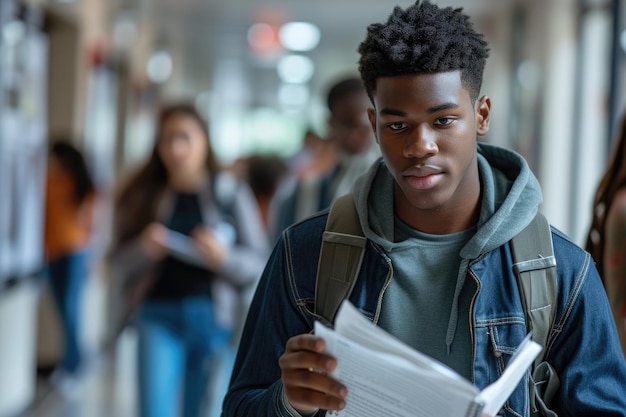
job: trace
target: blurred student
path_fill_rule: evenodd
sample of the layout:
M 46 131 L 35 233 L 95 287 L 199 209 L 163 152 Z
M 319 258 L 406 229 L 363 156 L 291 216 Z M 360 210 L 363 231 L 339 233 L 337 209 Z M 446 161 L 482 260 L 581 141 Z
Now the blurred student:
M 245 178 L 252 190 L 258 203 L 259 207 L 266 230 L 270 230 L 271 226 L 274 198 L 281 183 L 287 176 L 289 172 L 288 164 L 279 156 L 271 155 L 253 155 L 247 159 L 245 174 Z
M 591 227 L 587 237 L 586 249 L 590 252 L 596 263 L 597 268 L 603 280 L 612 309 L 624 354 L 626 357 L 626 114 L 622 121 L 621 129 L 606 170 L 596 191 L 593 203 L 593 215 Z
M 321 137 L 309 128 L 305 132 L 301 148 L 294 154 L 285 160 L 289 170 L 297 180 L 302 180 L 308 178 L 317 178 L 329 172 L 336 164 L 339 151 L 335 142 L 330 139 L 325 139 Z
M 219 169 L 211 147 L 207 125 L 191 104 L 176 104 L 163 109 L 159 117 L 154 149 L 148 161 L 120 191 L 115 203 L 115 229 L 111 260 L 114 273 L 125 282 L 129 292 L 129 307 L 138 328 L 139 408 L 141 417 L 203 417 L 208 397 L 208 385 L 217 358 L 230 350 L 239 318 L 238 291 L 243 287 L 256 284 L 268 255 L 269 245 L 254 197 L 247 185 Z M 215 403 L 207 406 L 221 408 L 221 400 L 230 372 L 215 384 L 222 394 L 211 393 Z
M 78 387 L 78 378 L 83 364 L 82 339 L 80 330 L 81 302 L 89 272 L 89 244 L 92 233 L 92 221 L 95 191 L 93 182 L 82 153 L 69 142 L 55 142 L 49 151 L 45 205 L 45 230 L 44 243 L 50 289 L 60 317 L 64 344 L 62 361 L 51 377 L 51 381 L 65 394 L 71 395 Z
M 356 178 L 363 174 L 380 155 L 367 115 L 367 110 L 371 104 L 361 80 L 357 77 L 349 77 L 338 81 L 332 85 L 327 94 L 327 106 L 330 113 L 329 123 L 330 141 L 334 142 L 338 153 L 336 161 L 329 172 L 320 177 L 308 176 L 296 182 L 292 190 L 280 192 L 285 197 L 279 208 L 277 217 L 279 221 L 273 233 L 275 239 L 286 227 L 328 207 L 336 198 L 349 192 Z

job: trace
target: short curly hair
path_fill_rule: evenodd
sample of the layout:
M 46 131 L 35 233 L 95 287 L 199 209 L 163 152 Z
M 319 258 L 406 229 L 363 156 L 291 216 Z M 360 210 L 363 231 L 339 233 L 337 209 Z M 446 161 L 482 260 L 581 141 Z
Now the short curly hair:
M 359 71 L 368 94 L 372 101 L 376 88 L 376 82 L 379 77 L 387 77 L 410 74 L 434 73 L 460 70 L 463 86 L 468 89 L 473 103 L 480 93 L 484 68 L 489 54 L 489 50 L 482 34 L 475 32 L 472 24 L 462 8 L 442 8 L 425 0 L 417 0 L 415 4 L 405 9 L 398 6 L 394 8 L 386 23 L 369 24 L 366 37 L 357 49 L 360 54 Z

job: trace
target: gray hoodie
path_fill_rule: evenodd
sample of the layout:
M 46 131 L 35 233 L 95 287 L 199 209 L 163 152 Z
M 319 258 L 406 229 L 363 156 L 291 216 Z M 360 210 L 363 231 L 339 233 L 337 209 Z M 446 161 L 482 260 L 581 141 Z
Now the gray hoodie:
M 526 226 L 534 217 L 542 200 L 540 186 L 523 158 L 515 152 L 479 142 L 477 146 L 477 155 L 482 191 L 481 211 L 474 235 L 465 235 L 465 243 L 460 250 L 458 263 L 459 267 L 455 282 L 454 276 L 450 277 L 450 293 L 454 296 L 447 305 L 450 310 L 449 314 L 438 314 L 441 321 L 438 325 L 444 326 L 445 346 L 435 347 L 439 351 L 436 357 L 449 356 L 457 331 L 458 316 L 465 317 L 469 314 L 469 303 L 459 301 L 466 279 L 468 266 L 470 261 L 506 243 Z M 417 249 L 414 238 L 395 241 L 397 225 L 394 213 L 393 178 L 381 158 L 354 184 L 353 191 L 361 224 L 366 237 L 383 248 L 392 261 L 392 265 L 396 263 L 416 262 L 415 269 L 419 272 L 419 262 L 407 258 L 408 249 Z M 404 310 L 384 307 L 400 301 L 392 299 L 394 291 L 388 291 L 384 296 L 381 318 L 396 325 L 413 327 L 414 323 L 405 316 L 396 316 Z M 463 356 L 471 355 L 471 346 L 465 345 L 455 356 L 462 356 L 456 359 L 458 363 L 467 362 Z M 462 320 L 464 326 L 458 330 L 465 335 L 469 335 L 469 320 Z M 403 277 L 407 279 L 416 279 L 416 277 Z

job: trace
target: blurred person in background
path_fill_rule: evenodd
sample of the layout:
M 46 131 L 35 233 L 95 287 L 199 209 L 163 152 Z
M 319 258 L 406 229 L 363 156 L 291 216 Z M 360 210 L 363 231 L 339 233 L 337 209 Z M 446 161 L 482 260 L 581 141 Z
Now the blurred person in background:
M 253 155 L 247 159 L 246 176 L 245 178 L 252 190 L 257 200 L 266 230 L 270 230 L 272 226 L 274 206 L 274 197 L 281 183 L 287 176 L 289 172 L 289 168 L 287 164 L 281 157 L 274 155 Z
M 329 140 L 336 144 L 338 155 L 335 163 L 324 176 L 310 176 L 297 180 L 290 189 L 282 189 L 280 193 L 284 201 L 279 203 L 277 227 L 272 232 L 272 239 L 277 238 L 286 227 L 305 218 L 318 211 L 328 208 L 336 198 L 349 192 L 356 178 L 363 174 L 380 155 L 367 115 L 367 109 L 372 106 L 360 79 L 356 77 L 349 77 L 340 80 L 333 84 L 327 93 L 327 106 L 330 113 L 329 124 Z
M 597 188 L 593 202 L 593 217 L 586 244 L 586 250 L 591 253 L 604 284 L 611 305 L 623 351 L 626 358 L 626 115 L 623 116 L 621 129 L 606 170 Z
M 329 172 L 337 163 L 338 151 L 336 144 L 332 139 L 324 139 L 317 134 L 310 128 L 305 131 L 302 146 L 297 152 L 285 160 L 289 170 L 297 180 L 301 180 L 308 178 L 319 177 Z
M 254 197 L 246 183 L 220 170 L 211 148 L 207 125 L 192 105 L 183 103 L 165 107 L 159 116 L 155 145 L 149 160 L 121 189 L 115 203 L 114 239 L 110 260 L 115 278 L 124 280 L 128 293 L 128 310 L 138 329 L 139 408 L 141 417 L 194 417 L 218 415 L 233 364 L 216 363 L 216 359 L 229 358 L 239 320 L 239 292 L 247 286 L 255 285 L 267 260 L 269 244 Z M 215 388 L 209 393 L 209 379 L 215 377 L 215 366 L 228 370 L 212 384 Z M 208 398 L 213 400 L 210 414 L 206 414 Z
M 90 268 L 90 254 L 89 245 L 92 234 L 92 227 L 95 193 L 94 184 L 82 153 L 68 141 L 58 141 L 52 145 L 49 154 L 46 186 L 44 243 L 50 289 L 59 314 L 63 335 L 64 347 L 61 363 L 51 376 L 51 382 L 64 394 L 71 396 L 76 393 L 79 387 L 79 377 L 83 368 L 84 353 L 81 344 L 81 302 Z

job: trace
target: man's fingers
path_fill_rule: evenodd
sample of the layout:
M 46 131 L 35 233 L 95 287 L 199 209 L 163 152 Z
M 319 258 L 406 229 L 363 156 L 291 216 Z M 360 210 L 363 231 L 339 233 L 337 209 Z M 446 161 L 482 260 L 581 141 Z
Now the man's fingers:
M 338 410 L 345 407 L 345 397 L 347 394 L 347 389 L 341 384 L 327 375 L 318 372 L 305 370 L 287 372 L 283 376 L 284 388 L 288 399 L 293 406 L 300 409 L 318 408 L 330 410 Z
M 309 351 L 322 352 L 325 348 L 325 343 L 323 339 L 317 336 L 310 334 L 301 334 L 293 337 L 288 340 L 286 346 L 286 351 L 311 350 Z
M 286 350 L 279 360 L 280 367 L 285 371 L 291 369 L 309 369 L 319 372 L 332 372 L 336 366 L 336 360 L 332 357 L 322 353 L 325 348 L 325 343 L 323 339 L 317 336 L 309 334 L 304 334 L 290 338 L 286 345 Z
M 348 389 L 329 375 L 336 367 L 336 360 L 332 357 L 323 353 L 326 344 L 322 338 L 309 334 L 304 334 L 293 337 L 287 341 L 285 353 L 280 357 L 279 362 L 282 372 L 282 380 L 286 395 L 291 405 L 297 409 L 308 410 L 316 409 L 338 410 L 345 407 L 345 398 Z
M 313 388 L 318 391 L 332 395 L 342 397 L 346 396 L 345 387 L 326 373 L 315 371 L 311 369 L 306 369 L 302 370 L 294 370 L 283 372 L 283 382 L 287 385 L 299 388 Z

